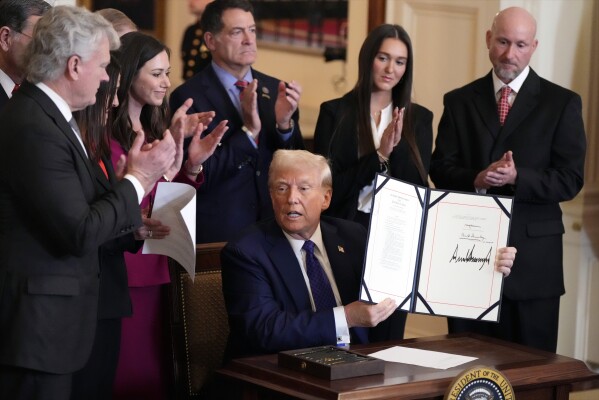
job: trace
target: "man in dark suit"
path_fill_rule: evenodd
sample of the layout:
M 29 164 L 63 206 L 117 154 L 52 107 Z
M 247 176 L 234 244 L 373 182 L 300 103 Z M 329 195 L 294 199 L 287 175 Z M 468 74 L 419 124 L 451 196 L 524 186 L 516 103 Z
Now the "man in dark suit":
M 108 400 L 112 399 L 114 381 L 120 350 L 121 326 L 121 318 L 132 315 L 132 307 L 127 282 L 127 274 L 124 256 L 124 251 L 135 252 L 143 245 L 143 241 L 134 239 L 147 237 L 147 231 L 145 227 L 137 230 L 135 234 L 131 233 L 115 238 L 104 243 L 99 249 L 99 265 L 100 279 L 98 293 L 97 325 L 90 355 L 84 367 L 73 374 L 73 381 L 71 399 L 102 400 Z M 105 173 L 98 163 L 93 163 L 94 176 L 96 181 L 96 189 L 99 196 L 107 194 L 118 182 L 112 163 L 105 157 L 103 161 Z
M 59 6 L 50 10 L 38 21 L 35 33 L 25 53 L 28 79 L 5 107 L 0 119 L 3 129 L 0 141 L 0 399 L 70 399 L 73 374 L 83 367 L 89 358 L 96 330 L 99 282 L 99 247 L 108 240 L 130 233 L 141 224 L 140 201 L 173 162 L 175 151 L 174 139 L 168 133 L 163 140 L 142 150 L 143 134 L 138 135 L 129 156 L 125 178 L 103 193 L 98 190 L 96 167 L 91 163 L 76 125 L 69 125 L 73 112 L 94 103 L 99 83 L 108 79 L 105 69 L 110 60 L 109 50 L 119 47 L 118 35 L 105 19 L 81 8 Z M 75 41 L 64 32 L 76 32 Z
M 358 327 L 373 327 L 388 317 L 396 308 L 395 302 L 389 298 L 375 306 L 358 301 L 366 241 L 366 231 L 360 224 L 320 215 L 330 204 L 332 189 L 331 171 L 324 157 L 302 150 L 280 150 L 275 153 L 269 172 L 269 185 L 275 218 L 262 221 L 245 231 L 243 235 L 227 244 L 221 254 L 224 297 L 229 318 L 230 331 L 228 356 L 234 357 L 328 344 L 368 342 L 368 331 Z M 334 296 L 334 305 L 319 307 L 318 296 L 306 264 L 307 250 L 301 248 L 307 240 L 315 244 L 314 253 L 326 275 Z
M 227 357 L 235 357 L 322 345 L 335 345 L 351 343 L 367 343 L 373 331 L 364 328 L 374 327 L 389 317 L 397 306 L 393 300 L 387 299 L 376 305 L 358 302 L 366 244 L 366 229 L 356 222 L 320 215 L 330 205 L 332 190 L 331 171 L 325 157 L 302 150 L 278 150 L 274 155 L 269 172 L 269 188 L 274 210 L 274 219 L 266 219 L 248 228 L 238 237 L 228 242 L 221 254 L 224 298 L 229 319 L 230 332 Z M 515 254 L 515 248 L 501 248 L 495 267 L 505 275 L 509 275 Z M 313 268 L 312 256 L 318 260 L 317 270 L 326 276 L 320 278 Z M 331 296 L 329 304 L 322 301 L 326 291 Z M 325 280 L 324 286 L 314 286 Z
M 15 89 L 15 85 L 20 85 L 24 77 L 24 69 L 22 57 L 25 47 L 29 42 L 32 35 L 35 24 L 42 14 L 50 9 L 50 5 L 44 0 L 1 0 L 0 6 L 0 110 L 3 108 Z
M 445 109 L 440 122 L 430 173 L 433 182 L 439 188 L 510 195 L 515 197 L 510 237 L 510 243 L 520 251 L 511 279 L 505 281 L 500 323 L 496 324 L 480 322 L 449 320 L 450 332 L 473 331 L 554 352 L 557 345 L 560 297 L 564 292 L 562 249 L 563 222 L 559 202 L 571 200 L 582 189 L 586 142 L 581 111 L 581 98 L 576 94 L 539 77 L 528 65 L 537 44 L 535 19 L 522 8 L 512 7 L 498 13 L 485 37 L 493 69 L 488 75 L 444 96 Z
M 295 82 L 285 83 L 250 68 L 256 58 L 256 29 L 251 5 L 245 0 L 221 0 L 207 4 L 201 19 L 206 44 L 213 57 L 212 63 L 173 92 L 170 98 L 171 109 L 176 109 L 188 98 L 194 99 L 189 113 L 213 111 L 217 114 L 208 128 L 208 133 L 223 120 L 227 120 L 229 127 L 219 147 L 203 166 L 205 177 L 204 184 L 198 189 L 197 202 L 197 232 L 196 239 L 197 243 L 227 241 L 239 230 L 263 218 L 272 216 L 272 209 L 267 186 L 267 172 L 274 150 L 281 148 L 304 148 L 298 122 L 298 104 L 302 88 Z

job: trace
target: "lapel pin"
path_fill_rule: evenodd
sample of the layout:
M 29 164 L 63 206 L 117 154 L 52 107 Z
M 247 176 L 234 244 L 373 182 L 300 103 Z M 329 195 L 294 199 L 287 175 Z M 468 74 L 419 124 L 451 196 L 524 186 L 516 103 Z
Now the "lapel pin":
M 345 253 L 344 247 L 339 245 L 338 246 L 338 251 L 341 253 Z
M 262 97 L 264 97 L 268 99 L 270 99 L 269 93 L 269 89 L 266 87 L 262 87 L 261 89 L 262 93 Z

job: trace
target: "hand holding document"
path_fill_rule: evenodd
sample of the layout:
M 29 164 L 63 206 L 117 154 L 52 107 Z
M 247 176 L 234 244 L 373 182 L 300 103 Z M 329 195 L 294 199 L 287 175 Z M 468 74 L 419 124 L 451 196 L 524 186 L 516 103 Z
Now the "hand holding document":
M 513 198 L 508 197 L 483 195 L 425 188 L 378 174 L 376 179 L 363 279 L 361 299 L 377 303 L 388 297 L 394 299 L 402 309 L 411 312 L 492 321 L 498 321 L 503 279 L 503 275 L 495 270 L 494 265 L 497 249 L 507 246 Z
M 196 250 L 195 238 L 196 228 L 196 189 L 188 184 L 169 182 L 159 182 L 156 190 L 152 212 L 152 218 L 160 220 L 162 224 L 170 227 L 170 234 L 163 239 L 157 240 L 149 239 L 145 240 L 142 252 L 144 254 L 158 254 L 165 255 L 174 259 L 186 270 L 193 281 L 195 274 Z

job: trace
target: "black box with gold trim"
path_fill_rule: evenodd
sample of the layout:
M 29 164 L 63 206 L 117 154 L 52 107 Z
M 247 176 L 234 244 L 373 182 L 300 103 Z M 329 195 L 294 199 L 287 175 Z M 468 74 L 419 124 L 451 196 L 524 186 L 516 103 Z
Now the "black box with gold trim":
M 303 372 L 325 379 L 333 380 L 361 376 L 379 374 L 384 373 L 385 361 L 350 351 L 346 349 L 334 346 L 321 346 L 317 347 L 278 352 L 278 365 L 284 367 Z

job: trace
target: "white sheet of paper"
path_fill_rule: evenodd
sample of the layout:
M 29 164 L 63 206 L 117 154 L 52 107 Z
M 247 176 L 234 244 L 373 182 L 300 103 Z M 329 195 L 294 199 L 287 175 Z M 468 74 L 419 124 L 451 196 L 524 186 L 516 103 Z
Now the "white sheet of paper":
M 369 356 L 377 358 L 385 361 L 402 363 L 438 369 L 446 369 L 455 367 L 477 359 L 476 357 L 472 357 L 432 351 L 398 346 L 394 346 L 384 350 L 369 354 Z
M 418 251 L 419 232 L 422 221 L 423 211 L 419 201 L 415 186 L 396 180 L 390 180 L 378 194 L 372 212 L 364 277 L 374 302 L 379 302 L 388 297 L 400 304 L 412 291 Z M 401 306 L 405 310 L 409 310 L 410 301 Z M 377 178 L 377 186 L 382 183 L 383 179 Z M 424 189 L 420 189 L 420 196 L 424 197 Z M 368 300 L 363 293 L 362 300 Z
M 507 245 L 509 226 L 509 219 L 499 206 L 497 201 L 503 202 L 505 210 L 511 208 L 511 199 L 475 195 L 463 193 L 450 193 L 429 209 L 418 290 L 423 299 L 440 315 L 451 315 L 475 319 L 500 300 L 503 280 L 502 274 L 494 269 L 494 261 L 498 249 Z M 497 321 L 499 317 L 499 307 L 494 307 L 482 319 L 488 321 Z M 428 312 L 422 302 L 417 302 L 416 312 Z M 446 193 L 432 190 L 431 201 Z
M 509 212 L 504 210 L 511 210 L 513 198 L 428 189 L 395 179 L 378 175 L 376 180 L 377 190 L 372 207 L 366 258 L 364 266 L 362 300 L 378 303 L 386 298 L 394 299 L 405 311 L 428 314 L 492 321 L 498 320 L 503 280 L 502 274 L 493 268 L 497 249 L 506 246 L 510 223 Z
M 186 184 L 173 182 L 159 182 L 156 190 L 152 212 L 152 218 L 160 220 L 162 224 L 170 227 L 170 234 L 163 239 L 145 239 L 142 254 L 158 254 L 165 255 L 174 259 L 186 270 L 193 281 L 195 274 L 196 252 L 196 189 L 192 186 Z

